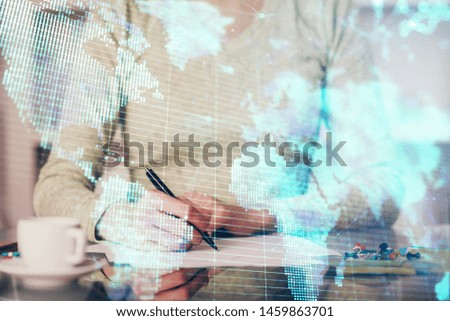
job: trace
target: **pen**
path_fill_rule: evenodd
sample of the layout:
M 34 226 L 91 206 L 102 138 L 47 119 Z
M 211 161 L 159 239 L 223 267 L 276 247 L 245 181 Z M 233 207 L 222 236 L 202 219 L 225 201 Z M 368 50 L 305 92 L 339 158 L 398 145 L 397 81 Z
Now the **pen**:
M 147 176 L 156 189 L 174 198 L 176 198 L 176 197 L 171 191 L 157 175 L 151 168 L 146 168 L 145 170 Z M 202 231 L 190 222 L 186 222 L 189 224 L 198 232 L 199 232 L 205 242 L 209 245 L 214 249 L 218 251 L 218 249 L 216 245 L 212 239 L 208 234 L 207 232 Z M 180 219 L 180 218 L 172 214 L 165 212 L 165 214 L 174 217 L 178 219 Z
M 6 252 L 16 252 L 18 251 L 18 247 L 17 242 L 15 242 L 13 243 L 8 244 L 1 246 L 0 247 L 0 251 L 1 253 Z

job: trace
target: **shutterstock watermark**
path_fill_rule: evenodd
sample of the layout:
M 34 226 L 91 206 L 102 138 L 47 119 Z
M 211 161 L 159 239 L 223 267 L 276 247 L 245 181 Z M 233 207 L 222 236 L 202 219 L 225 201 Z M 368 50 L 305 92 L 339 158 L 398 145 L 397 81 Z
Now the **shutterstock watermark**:
M 202 164 L 207 167 L 215 168 L 224 165 L 228 167 L 233 166 L 233 156 L 237 151 L 243 156 L 239 166 L 250 168 L 257 166 L 263 161 L 267 167 L 281 166 L 271 159 L 272 151 L 283 157 L 285 167 L 294 167 L 302 165 L 309 167 L 328 166 L 338 165 L 347 166 L 344 160 L 339 153 L 347 141 L 340 141 L 334 146 L 331 132 L 326 133 L 325 146 L 315 141 L 306 142 L 300 146 L 292 142 L 285 142 L 278 144 L 271 140 L 270 134 L 265 134 L 263 142 L 231 142 L 224 146 L 220 142 L 210 141 L 203 144 L 195 139 L 195 134 L 188 135 L 186 140 L 180 140 L 180 134 L 176 134 L 171 142 L 161 142 L 156 147 L 154 142 L 148 142 L 146 147 L 140 142 L 130 141 L 130 134 L 125 132 L 123 136 L 123 144 L 114 141 L 105 143 L 101 148 L 103 157 L 99 160 L 102 167 L 115 167 L 123 165 L 125 167 L 144 167 L 148 165 L 155 167 L 164 167 L 169 166 L 169 160 L 176 166 L 185 168 L 187 164 L 192 167 L 198 167 Z M 317 159 L 316 155 L 318 150 L 324 150 L 325 159 Z M 135 149 L 137 157 L 136 161 L 130 160 L 131 150 Z

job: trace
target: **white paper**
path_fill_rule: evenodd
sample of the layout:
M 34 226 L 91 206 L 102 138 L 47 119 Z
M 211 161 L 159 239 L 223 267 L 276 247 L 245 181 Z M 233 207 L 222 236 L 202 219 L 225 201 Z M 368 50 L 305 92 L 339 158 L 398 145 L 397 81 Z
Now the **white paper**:
M 139 252 L 120 245 L 103 243 L 89 246 L 86 252 L 95 253 L 104 253 L 109 261 L 118 264 L 130 264 L 134 266 L 145 266 L 150 267 L 157 262 L 158 267 L 190 268 L 195 267 L 277 267 L 289 265 L 316 264 L 323 264 L 323 257 L 341 256 L 338 252 L 331 250 L 307 240 L 296 237 L 277 234 L 270 235 L 216 239 L 215 242 L 220 251 L 215 251 L 208 245 L 204 243 L 187 252 Z M 285 244 L 295 244 L 295 251 L 290 245 L 287 253 Z

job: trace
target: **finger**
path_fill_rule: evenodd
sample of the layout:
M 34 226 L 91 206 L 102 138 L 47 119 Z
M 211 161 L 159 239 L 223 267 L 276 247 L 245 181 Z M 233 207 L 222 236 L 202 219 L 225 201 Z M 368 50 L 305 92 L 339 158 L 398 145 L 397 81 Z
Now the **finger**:
M 200 230 L 205 231 L 209 226 L 210 217 L 201 213 L 189 202 L 183 202 L 177 199 L 175 199 L 158 191 L 154 191 L 151 193 L 157 193 L 160 198 L 162 202 L 162 207 L 161 211 L 180 218 L 186 220 Z M 192 237 L 191 242 L 197 244 L 201 243 L 202 238 L 199 232 L 194 229 L 192 233 Z
M 174 301 L 179 300 L 186 300 L 190 298 L 200 289 L 208 284 L 209 280 L 207 275 L 207 271 L 208 270 L 204 269 L 197 274 L 190 280 L 186 283 L 178 287 L 174 288 L 161 292 L 155 293 L 154 300 Z
M 202 232 L 208 231 L 210 216 L 208 215 L 203 214 L 199 211 L 193 206 L 189 206 L 189 213 L 187 216 L 187 222 L 191 224 L 190 226 L 192 226 L 192 231 L 190 235 L 191 237 L 191 242 L 194 244 L 200 244 L 202 240 L 202 237 L 199 231 L 204 231 Z
M 160 211 L 165 211 L 169 212 L 178 217 L 182 219 L 187 219 L 187 215 L 189 214 L 189 209 L 190 205 L 177 199 L 158 191 L 151 191 L 150 193 L 154 195 L 160 199 L 162 203 L 161 206 Z
M 194 192 L 187 192 L 183 195 L 188 199 L 189 199 L 196 209 L 201 213 L 210 217 L 209 221 L 210 223 L 206 230 L 207 231 L 213 231 L 224 226 L 224 224 L 230 221 L 230 214 L 227 207 L 222 204 L 215 198 L 211 196 L 206 194 L 202 194 Z
M 221 273 L 226 269 L 222 268 L 218 268 L 214 267 L 215 268 L 210 268 L 208 271 L 208 277 L 211 278 L 216 275 Z
M 210 221 L 213 214 L 213 211 L 211 210 L 211 206 L 207 207 L 202 205 L 206 204 L 204 203 L 196 204 L 187 198 L 183 197 L 183 199 L 186 203 L 186 204 L 190 205 L 189 212 L 189 218 L 188 220 L 197 227 L 204 231 L 206 230 L 209 225 L 209 221 Z M 208 203 L 211 204 L 210 200 Z
M 222 227 L 226 229 L 236 236 L 245 236 L 260 231 L 272 232 L 276 230 L 276 217 L 269 214 L 268 211 L 254 211 L 252 210 L 244 211 L 238 208 L 234 210 L 230 211 L 230 217 L 225 219 L 222 223 Z M 220 218 L 217 218 L 216 222 L 220 221 Z
M 178 199 L 175 199 L 169 196 L 162 193 L 163 194 L 159 196 L 162 201 L 162 207 L 161 211 L 169 213 L 175 216 L 185 220 L 193 224 L 200 229 L 208 227 L 209 220 L 205 221 L 206 217 L 202 214 L 192 205 L 190 201 L 186 200 L 184 202 Z
M 194 244 L 200 244 L 202 241 L 202 236 L 199 231 L 205 231 L 201 229 L 197 230 L 192 222 L 179 219 L 171 217 L 172 213 L 165 211 L 160 213 L 160 217 L 170 217 L 173 221 L 173 225 L 167 224 L 160 228 L 167 230 L 166 231 L 178 236 L 184 240 L 185 246 L 187 246 L 182 249 L 189 249 Z M 206 225 L 209 220 L 208 219 L 200 225 Z M 197 220 L 193 220 L 199 225 Z M 191 242 L 191 246 L 188 246 Z
M 139 276 L 133 277 L 132 283 L 131 287 L 135 296 L 137 296 L 140 300 L 153 299 L 154 295 L 157 291 L 157 279 L 153 278 L 153 276 L 149 275 L 151 276 Z
M 188 202 L 201 214 L 207 217 L 208 217 L 209 221 L 211 221 L 212 215 L 213 215 L 211 210 L 207 208 L 203 207 L 201 207 L 201 204 L 196 204 L 192 202 L 188 199 L 184 197 L 180 197 L 180 200 L 187 202 Z
M 153 220 L 153 224 L 148 223 L 139 227 L 128 228 L 127 233 L 117 233 L 114 237 L 115 241 L 128 247 L 135 250 L 147 252 L 164 251 L 178 251 L 186 250 L 192 247 L 190 240 L 192 237 L 192 227 L 180 219 L 168 218 L 174 221 L 167 220 L 161 213 L 157 213 L 157 218 L 148 217 L 148 220 Z M 160 222 L 164 220 L 164 224 Z
M 165 211 L 159 211 L 155 213 L 155 214 L 148 218 L 150 224 L 152 225 L 148 228 L 153 230 L 157 229 L 173 235 L 178 237 L 187 239 L 189 241 L 192 237 L 192 227 L 184 220 L 174 216 L 171 212 Z
M 202 243 L 203 237 L 200 233 L 201 230 L 204 234 L 208 232 L 210 217 L 206 215 L 201 214 L 200 212 L 193 207 L 192 208 L 189 217 L 190 215 L 189 222 L 194 225 L 192 226 L 194 227 L 193 232 L 193 236 L 191 240 L 191 242 L 195 245 Z
M 200 214 L 205 215 L 210 215 L 210 211 L 208 209 L 204 208 L 201 207 L 196 204 L 189 199 L 183 196 L 181 196 L 177 199 L 184 203 L 188 204 L 191 206 L 195 207 L 196 210 L 200 212 Z
M 213 209 L 217 200 L 213 197 L 206 194 L 202 194 L 194 192 L 184 192 L 184 197 L 189 200 L 193 203 L 198 207 L 200 207 L 208 209 Z
M 200 272 L 205 269 L 193 268 L 185 268 L 163 275 L 160 279 L 160 284 L 157 291 L 160 292 L 166 291 L 170 289 L 176 288 L 187 283 L 192 279 Z
M 137 250 L 141 252 L 169 252 L 186 251 L 192 248 L 192 243 L 186 239 L 174 238 L 169 236 L 168 238 L 157 240 L 146 240 L 139 242 L 135 242 L 133 247 Z
M 185 197 L 191 200 L 192 199 L 198 198 L 197 197 L 201 194 L 194 192 L 190 191 L 192 192 L 186 192 L 182 195 Z
M 181 197 L 180 200 L 181 201 L 189 206 L 188 211 L 187 220 L 198 228 L 205 231 L 209 224 L 211 214 L 208 210 L 198 207 L 185 197 Z
M 182 201 L 187 202 L 193 206 L 199 213 L 205 217 L 205 222 L 207 221 L 211 222 L 214 215 L 212 210 L 211 209 L 200 202 L 201 203 L 195 203 L 193 202 L 189 199 L 183 196 L 182 196 L 178 198 Z M 204 231 L 209 232 L 213 231 L 210 228 L 210 224 L 208 224 L 208 226 Z

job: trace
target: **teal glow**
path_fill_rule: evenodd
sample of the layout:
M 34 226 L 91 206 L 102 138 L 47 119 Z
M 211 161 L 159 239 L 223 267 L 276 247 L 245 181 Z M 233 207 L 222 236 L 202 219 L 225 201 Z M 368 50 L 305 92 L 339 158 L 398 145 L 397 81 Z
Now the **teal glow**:
M 233 22 L 233 19 L 228 17 L 222 17 L 219 11 L 214 7 L 206 2 L 196 1 L 176 1 L 172 0 L 160 1 L 152 1 L 138 0 L 136 2 L 141 11 L 159 18 L 162 22 L 169 38 L 166 47 L 173 64 L 182 70 L 184 70 L 186 64 L 189 60 L 208 55 L 216 55 L 222 50 L 221 42 L 225 34 L 225 27 Z M 196 19 L 191 18 L 196 15 Z
M 438 24 L 442 22 L 446 22 L 450 21 L 450 6 L 443 1 L 438 1 L 435 3 L 429 3 L 426 1 L 421 1 L 418 6 L 418 12 L 413 13 L 409 18 L 404 20 L 400 25 L 400 32 L 401 36 L 406 37 L 413 31 L 427 35 L 431 34 L 435 31 Z
M 441 281 L 435 286 L 435 290 L 437 297 L 437 299 L 442 301 L 446 301 L 450 300 L 450 272 L 446 272 L 445 275 Z
M 429 188 L 441 188 L 450 182 L 448 173 L 439 171 L 443 156 L 437 143 L 450 140 L 450 118 L 447 106 L 441 106 L 423 92 L 405 94 L 393 80 L 377 76 L 379 70 L 360 47 L 350 54 L 353 63 L 350 68 L 339 66 L 341 52 L 330 52 L 319 59 L 330 63 L 331 68 L 324 79 L 312 82 L 286 63 L 301 56 L 293 42 L 274 32 L 266 43 L 276 58 L 261 52 L 260 71 L 251 74 L 254 83 L 264 79 L 265 64 L 281 62 L 279 67 L 259 88 L 233 100 L 250 115 L 250 121 L 244 125 L 228 122 L 223 125 L 242 132 L 242 140 L 261 142 L 268 132 L 276 143 L 291 142 L 300 149 L 311 140 L 326 146 L 326 132 L 332 132 L 334 144 L 346 141 L 341 155 L 347 166 L 341 166 L 335 161 L 329 166 L 308 167 L 302 164 L 295 167 L 286 167 L 286 159 L 273 149 L 269 152 L 275 167 L 264 165 L 265 152 L 263 148 L 253 150 L 262 162 L 249 169 L 239 165 L 250 158 L 242 155 L 234 160 L 228 190 L 245 209 L 268 210 L 278 221 L 277 231 L 284 234 L 285 270 L 294 298 L 300 300 L 316 300 L 322 282 L 322 273 L 329 261 L 315 258 L 316 247 L 301 245 L 304 238 L 324 248 L 329 234 L 343 215 L 349 215 L 337 232 L 366 227 L 364 218 L 370 214 L 378 225 L 384 226 L 384 217 L 401 210 L 406 222 L 415 227 L 422 222 L 421 206 Z M 74 1 L 58 0 L 35 1 L 23 0 L 0 0 L 0 50 L 8 66 L 2 81 L 7 94 L 13 101 L 23 123 L 29 125 L 41 136 L 41 147 L 51 147 L 59 158 L 70 161 L 81 169 L 89 184 L 97 185 L 99 192 L 93 216 L 98 217 L 109 208 L 117 212 L 116 222 L 102 224 L 102 229 L 134 250 L 118 248 L 115 255 L 127 257 L 136 273 L 129 282 L 140 282 L 145 269 L 157 266 L 155 280 L 148 280 L 149 292 L 156 291 L 160 274 L 180 268 L 182 254 L 168 259 L 160 254 L 169 248 L 173 240 L 159 234 L 157 244 L 150 243 L 136 233 L 142 222 L 134 219 L 134 213 L 147 213 L 145 224 L 171 227 L 186 238 L 192 238 L 193 230 L 182 221 L 168 222 L 157 215 L 163 204 L 148 193 L 142 184 L 114 176 L 98 180 L 94 173 L 96 165 L 85 160 L 88 150 L 77 148 L 69 150 L 60 142 L 60 133 L 74 125 L 94 129 L 100 139 L 102 123 L 116 121 L 120 110 L 132 101 L 148 108 L 170 106 L 169 90 L 160 87 L 159 80 L 147 62 L 138 59 L 158 45 L 140 25 L 127 22 L 125 11 L 108 1 L 77 1 L 77 6 L 88 10 L 81 17 L 70 5 Z M 140 13 L 159 19 L 164 37 L 162 52 L 167 52 L 167 69 L 160 74 L 184 71 L 194 59 L 211 56 L 211 69 L 231 81 L 241 81 L 239 66 L 234 60 L 217 63 L 215 59 L 221 52 L 226 29 L 233 21 L 211 5 L 197 1 L 161 1 L 135 0 Z M 391 44 L 401 37 L 406 39 L 415 33 L 431 36 L 441 24 L 450 21 L 450 7 L 442 1 L 421 1 L 416 10 L 408 0 L 398 0 L 391 13 L 383 0 L 371 0 L 375 21 L 370 30 L 363 30 L 351 23 L 347 26 L 370 45 L 381 46 L 382 59 L 389 60 L 395 47 L 414 69 L 418 55 L 410 46 Z M 437 298 L 448 301 L 449 272 L 436 287 Z M 422 245 L 428 236 L 417 236 L 411 228 L 403 228 L 410 244 Z M 326 161 L 327 155 L 324 148 L 311 153 L 312 159 Z M 217 119 L 199 114 L 204 123 L 212 124 L 227 113 L 219 111 Z M 360 67 L 370 65 L 356 80 L 352 78 L 351 69 Z M 259 13 L 259 18 L 268 24 L 276 13 Z M 449 39 L 441 39 L 437 48 L 448 51 Z M 107 67 L 104 59 L 114 59 L 117 63 L 114 68 Z M 335 282 L 341 286 L 344 278 L 342 268 Z M 155 101 L 145 101 L 147 91 Z M 206 94 L 199 87 L 198 100 Z M 310 39 L 315 49 L 322 45 Z M 111 37 L 111 32 L 118 36 L 117 43 Z M 317 67 L 316 73 L 325 71 Z M 386 204 L 393 205 L 386 211 Z M 61 31 L 55 38 L 55 30 Z

